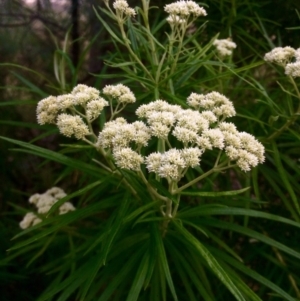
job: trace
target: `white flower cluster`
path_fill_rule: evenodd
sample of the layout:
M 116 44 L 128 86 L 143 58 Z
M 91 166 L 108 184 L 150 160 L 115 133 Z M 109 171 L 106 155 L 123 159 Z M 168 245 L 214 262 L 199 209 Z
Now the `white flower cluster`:
M 73 135 L 78 139 L 82 139 L 86 136 L 90 134 L 88 127 L 80 116 L 69 114 L 67 111 L 74 112 L 75 108 L 82 107 L 85 112 L 85 116 L 90 123 L 97 118 L 102 112 L 104 107 L 109 105 L 108 103 L 104 98 L 100 97 L 100 91 L 94 88 L 81 84 L 80 84 L 73 88 L 71 93 L 58 96 L 59 97 L 50 96 L 40 101 L 37 107 L 37 119 L 39 124 L 56 124 L 63 135 L 70 137 Z
M 232 54 L 232 50 L 236 48 L 237 47 L 236 43 L 235 43 L 229 38 L 227 39 L 216 39 L 213 43 L 213 44 L 216 48 L 217 51 L 220 56 L 220 57 L 224 57 L 229 56 Z
M 113 6 L 117 13 L 118 13 L 122 18 L 123 14 L 128 17 L 134 17 L 136 14 L 135 10 L 132 8 L 130 8 L 126 0 L 116 0 L 113 4 Z
M 172 148 L 167 151 L 163 153 L 153 153 L 146 157 L 146 165 L 149 172 L 153 172 L 163 178 L 168 178 L 172 180 L 179 181 L 182 175 L 182 172 L 185 168 L 198 166 L 200 162 L 200 157 L 202 152 L 199 148 L 195 147 L 193 148 L 185 148 L 180 150 Z
M 206 16 L 207 14 L 204 8 L 199 6 L 198 4 L 193 1 L 186 1 L 182 0 L 169 4 L 167 4 L 164 9 L 169 15 L 169 17 L 165 20 L 172 25 L 186 24 L 188 19 L 190 16 L 197 17 L 202 16 Z
M 103 94 L 107 96 L 117 100 L 118 103 L 122 103 L 125 104 L 130 103 L 134 103 L 136 100 L 135 96 L 129 88 L 122 84 L 119 84 L 115 85 L 109 85 L 105 86 L 103 90 Z
M 289 46 L 285 47 L 277 47 L 275 48 L 271 51 L 265 54 L 264 59 L 264 60 L 268 62 L 275 63 L 285 66 L 287 63 L 291 61 L 295 54 L 295 49 Z
M 202 109 L 210 111 L 219 118 L 221 118 L 226 119 L 224 118 L 235 116 L 236 113 L 233 105 L 231 101 L 226 97 L 218 92 L 214 91 L 205 95 L 202 94 L 192 93 L 191 94 L 187 99 L 188 104 L 192 107 L 198 110 Z
M 114 158 L 118 167 L 138 171 L 142 163 L 146 164 L 147 169 L 161 177 L 177 181 L 181 178 L 187 168 L 199 165 L 201 155 L 208 149 L 216 148 L 224 150 L 230 160 L 235 161 L 242 170 L 246 171 L 264 161 L 264 147 L 252 136 L 244 132 L 240 133 L 233 124 L 224 122 L 225 119 L 236 114 L 232 102 L 223 95 L 217 92 L 212 92 L 205 95 L 193 93 L 187 98 L 187 103 L 194 109 L 184 109 L 177 105 L 172 105 L 163 100 L 157 100 L 145 105 L 141 105 L 136 111 L 137 116 L 147 122 L 137 121 L 130 124 L 123 118 L 118 118 L 105 124 L 98 137 L 97 146 L 107 149 L 111 149 Z M 162 153 L 152 153 L 144 158 L 140 152 L 141 148 L 146 146 L 152 136 L 168 143 L 169 149 Z M 169 143 L 170 134 L 183 144 L 183 149 L 172 148 Z
M 57 187 L 53 187 L 42 194 L 36 194 L 32 195 L 29 199 L 29 203 L 31 203 L 35 205 L 37 209 L 37 214 L 44 214 L 48 213 L 52 206 L 59 200 L 66 196 L 66 193 L 62 189 Z M 32 212 L 28 212 L 20 223 L 20 227 L 23 229 L 36 225 L 42 221 L 37 215 Z M 59 207 L 59 214 L 64 214 L 70 211 L 76 210 L 72 203 L 66 202 Z
M 19 224 L 21 229 L 26 229 L 39 223 L 43 221 L 36 215 L 32 212 L 28 212 L 24 217 L 22 221 Z
M 264 56 L 265 61 L 279 64 L 285 68 L 285 74 L 289 76 L 296 77 L 300 77 L 300 48 L 296 49 L 293 48 L 289 46 L 283 48 L 281 47 L 277 47 L 275 48 L 271 51 L 265 54 L 265 58 Z

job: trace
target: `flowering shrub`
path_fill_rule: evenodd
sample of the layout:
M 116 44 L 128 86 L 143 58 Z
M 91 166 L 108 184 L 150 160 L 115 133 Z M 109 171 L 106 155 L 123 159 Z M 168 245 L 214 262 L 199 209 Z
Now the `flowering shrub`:
M 300 254 L 292 249 L 247 226 L 249 217 L 262 218 L 299 227 L 298 223 L 282 217 L 251 208 L 259 208 L 262 203 L 256 195 L 259 190 L 256 177 L 257 167 L 265 161 L 265 147 L 252 134 L 240 130 L 229 118 L 236 116 L 234 104 L 225 95 L 222 73 L 225 69 L 235 74 L 234 64 L 230 63 L 233 50 L 238 46 L 230 39 L 218 39 L 218 34 L 205 44 L 196 39 L 203 28 L 196 22 L 207 15 L 206 10 L 193 1 L 179 1 L 165 5 L 164 11 L 169 16 L 153 29 L 149 22 L 150 1 L 142 0 L 141 7 L 132 8 L 125 0 L 115 0 L 112 5 L 106 0 L 104 8 L 99 9 L 114 21 L 110 25 L 103 19 L 101 13 L 95 10 L 99 19 L 110 34 L 116 46 L 120 44 L 122 48 L 108 65 L 123 70 L 121 75 L 98 75 L 104 78 L 122 78 L 106 84 L 102 90 L 82 84 L 67 88 L 64 77 L 57 77 L 62 93 L 57 96 L 49 96 L 39 101 L 37 108 L 37 120 L 40 125 L 54 124 L 61 134 L 69 138 L 76 138 L 60 153 L 43 149 L 28 143 L 13 141 L 33 153 L 65 165 L 80 174 L 80 188 L 67 196 L 60 188 L 54 187 L 44 193 L 32 195 L 28 201 L 37 207 L 37 213 L 27 213 L 20 225 L 23 230 L 18 236 L 33 235 L 13 248 L 29 255 L 34 248 L 38 252 L 28 260 L 30 265 L 49 249 L 51 261 L 40 271 L 58 275 L 38 300 L 122 300 L 228 300 L 233 296 L 237 301 L 261 300 L 250 287 L 244 275 L 287 300 L 294 300 L 289 294 L 244 263 L 239 252 L 241 234 L 249 236 L 255 243 L 259 241 L 299 259 Z M 282 65 L 298 92 L 294 79 L 300 51 L 287 47 L 273 50 L 265 56 L 265 61 Z M 216 179 L 221 174 L 231 182 L 227 186 L 233 188 L 232 182 L 237 182 L 239 189 L 228 190 Z M 167 38 L 161 43 L 154 35 L 160 30 L 160 26 L 166 26 Z M 286 124 L 267 139 L 271 140 L 290 127 L 291 118 Z M 238 233 L 238 243 L 231 245 L 227 239 L 233 233 Z M 63 251 L 53 262 L 52 249 Z M 76 208 L 66 200 L 79 197 Z M 72 158 L 68 153 L 77 150 L 79 159 Z M 212 290 L 221 283 L 229 292 L 223 290 Z M 249 186 L 254 183 L 254 191 L 249 192 L 249 187 L 241 188 L 243 183 Z M 226 238 L 220 235 L 225 229 L 231 233 Z M 59 177 L 58 182 L 65 179 L 68 171 Z M 248 191 L 246 197 L 238 197 Z M 57 209 L 59 214 L 50 214 Z

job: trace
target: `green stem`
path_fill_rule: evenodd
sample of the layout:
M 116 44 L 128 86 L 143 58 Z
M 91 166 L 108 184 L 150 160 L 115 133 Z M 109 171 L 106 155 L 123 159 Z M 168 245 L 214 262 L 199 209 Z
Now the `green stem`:
M 122 22 L 118 19 L 118 23 L 121 31 L 122 37 L 124 41 L 125 45 L 127 48 L 129 52 L 136 62 L 140 65 L 143 70 L 154 83 L 154 79 L 151 74 L 148 70 L 140 60 L 133 50 L 132 50 L 128 41 L 129 41 L 124 30 L 124 27 Z
M 227 169 L 231 168 L 235 165 L 233 165 L 222 167 L 229 162 L 226 162 L 228 161 L 221 163 L 220 165 L 215 167 L 198 177 L 186 184 L 182 186 L 174 191 L 174 194 L 178 194 L 187 188 L 191 186 L 196 183 L 205 178 L 211 174 L 216 172 L 220 172 Z
M 288 76 L 297 94 L 299 102 L 298 107 L 296 111 L 286 122 L 281 128 L 277 130 L 266 139 L 268 140 L 272 140 L 276 138 L 281 135 L 281 133 L 285 131 L 287 129 L 297 120 L 299 115 L 300 115 L 300 93 L 298 88 L 294 80 L 291 76 Z
M 148 190 L 153 197 L 161 200 L 165 202 L 169 201 L 168 200 L 168 198 L 161 195 L 151 186 L 145 177 L 143 172 L 140 170 L 137 172 L 138 174 L 141 178 L 144 183 L 147 187 Z
M 148 14 L 149 10 L 149 1 L 145 0 L 142 0 L 142 2 L 144 14 L 143 14 L 145 26 L 147 30 L 147 36 L 150 47 L 152 59 L 154 63 L 154 65 L 158 66 L 158 60 L 156 48 L 152 37 L 150 34 L 151 32 L 149 24 Z

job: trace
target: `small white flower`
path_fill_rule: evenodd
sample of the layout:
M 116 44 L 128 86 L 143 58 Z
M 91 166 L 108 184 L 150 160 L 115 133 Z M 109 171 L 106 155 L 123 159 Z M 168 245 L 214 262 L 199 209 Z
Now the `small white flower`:
M 154 172 L 161 177 L 178 181 L 181 176 L 181 171 L 187 166 L 188 162 L 194 164 L 196 160 L 188 150 L 185 154 L 185 158 L 180 150 L 176 149 L 171 149 L 164 153 L 153 153 L 146 157 L 146 166 L 149 172 Z M 187 160 L 186 163 L 185 159 Z
M 195 133 L 200 133 L 209 128 L 209 123 L 207 119 L 202 114 L 197 111 L 193 111 L 193 110 L 188 109 L 186 110 L 182 110 L 176 115 L 177 119 L 177 126 L 182 127 L 195 131 Z
M 176 15 L 188 17 L 190 15 L 192 15 L 196 17 L 201 16 L 206 16 L 207 14 L 204 8 L 200 7 L 198 4 L 193 1 L 185 1 L 181 0 L 167 5 L 165 6 L 164 10 L 171 15 Z
M 234 147 L 234 148 L 238 149 L 242 147 L 241 145 L 241 141 L 238 134 L 233 133 L 228 131 L 222 131 L 222 132 L 224 136 L 224 140 L 226 145 L 229 146 L 229 145 Z
M 19 224 L 21 229 L 26 229 L 39 223 L 43 221 L 42 220 L 36 216 L 33 212 L 28 212 L 24 217 L 22 221 Z
M 73 106 L 74 104 L 74 95 L 70 94 L 65 94 L 63 95 L 57 96 L 57 103 L 60 110 L 65 110 Z
M 140 168 L 140 166 L 144 161 L 143 157 L 136 152 L 131 149 L 132 148 L 127 147 L 126 148 L 122 148 L 114 151 L 113 154 L 114 160 L 115 158 L 116 165 L 122 169 L 126 169 L 138 171 Z
M 207 111 L 202 111 L 201 114 L 202 117 L 207 120 L 210 124 L 213 123 L 217 122 L 217 118 L 215 114 L 211 111 L 205 110 Z
M 238 149 L 233 146 L 230 145 L 226 147 L 225 150 L 226 154 L 229 158 L 231 160 L 237 160 L 239 157 L 239 149 Z
M 114 9 L 119 13 L 123 14 L 123 13 L 127 16 L 132 17 L 136 15 L 136 13 L 134 9 L 129 7 L 127 1 L 123 0 L 116 0 L 113 4 Z
M 239 159 L 237 160 L 237 164 L 241 169 L 242 170 L 246 172 L 251 170 L 251 167 L 254 167 L 258 165 L 258 160 L 256 156 L 250 153 L 245 150 L 240 150 L 239 153 Z
M 70 138 L 73 134 L 77 139 L 81 139 L 83 138 L 87 135 L 89 135 L 89 130 L 87 125 L 85 124 L 80 116 L 74 116 L 67 114 L 59 114 L 57 118 L 57 125 L 59 129 L 62 134 Z
M 133 103 L 137 100 L 136 99 L 132 91 L 126 86 L 122 84 L 118 84 L 116 85 L 106 85 L 103 90 L 103 94 L 107 96 L 111 97 L 117 100 L 118 102 L 123 103 Z
M 174 136 L 180 141 L 184 143 L 184 145 L 188 145 L 186 144 L 191 143 L 193 144 L 196 143 L 197 139 L 199 138 L 198 134 L 194 131 L 184 127 L 178 126 L 176 126 L 172 132 L 173 137 Z
M 171 16 L 167 17 L 166 21 L 172 26 L 174 26 L 183 25 L 187 23 L 187 20 L 176 15 L 169 15 Z
M 137 121 L 132 124 L 135 130 L 135 136 L 133 139 L 138 145 L 147 146 L 149 139 L 150 141 L 151 136 L 151 132 L 149 128 L 142 122 L 141 121 Z
M 86 106 L 86 115 L 90 122 L 96 119 L 101 113 L 104 107 L 109 105 L 107 101 L 101 97 L 99 98 L 88 102 Z
M 163 178 L 168 178 L 174 180 L 179 180 L 181 176 L 181 171 L 186 167 L 186 163 L 181 154 L 180 150 L 175 149 L 171 149 L 164 153 L 163 153 L 161 161 L 161 165 L 158 171 L 158 175 Z
M 186 148 L 182 149 L 181 154 L 181 155 L 185 162 L 186 167 L 194 167 L 199 166 L 200 162 L 200 156 L 201 156 L 203 152 L 199 148 L 195 147 L 193 148 Z
M 65 202 L 64 204 L 59 207 L 59 213 L 60 215 L 65 214 L 71 211 L 75 211 L 76 209 L 73 205 L 73 204 L 69 202 Z
M 300 61 L 300 48 L 299 48 L 295 50 L 295 54 L 294 55 L 297 62 Z
M 208 138 L 212 146 L 217 148 L 222 149 L 224 148 L 224 136 L 221 130 L 217 128 L 215 129 L 209 129 L 204 131 L 202 135 L 203 138 Z
M 146 162 L 146 166 L 149 172 L 153 172 L 157 174 L 158 174 L 160 166 L 161 166 L 162 158 L 163 155 L 161 153 L 155 152 L 156 153 L 151 153 L 150 155 L 146 157 L 145 162 Z
M 175 117 L 173 113 L 169 112 L 158 112 L 154 111 L 147 115 L 147 120 L 150 125 L 156 123 L 160 123 L 169 127 L 170 127 L 174 124 L 175 120 Z
M 120 126 L 117 132 L 116 130 L 114 137 L 112 139 L 112 147 L 115 148 L 120 148 L 129 146 L 129 143 L 135 139 L 136 135 L 135 127 L 131 124 L 123 124 L 121 128 Z
M 99 147 L 107 148 L 111 147 L 112 149 L 113 145 L 113 140 L 117 134 L 121 131 L 121 128 L 125 125 L 127 125 L 127 121 L 123 118 L 118 118 L 114 120 L 109 122 L 106 122 L 103 129 L 99 134 L 98 139 L 96 145 Z
M 229 132 L 233 134 L 237 134 L 236 135 L 240 132 L 238 132 L 236 127 L 233 123 L 227 122 L 220 122 L 218 125 L 219 129 L 223 132 Z
M 166 140 L 170 132 L 171 128 L 168 126 L 159 122 L 155 122 L 150 125 L 151 135 L 156 137 L 160 139 Z
M 39 102 L 37 108 L 37 119 L 38 123 L 42 125 L 48 123 L 52 124 L 56 122 L 56 118 L 59 111 L 59 106 L 57 100 L 57 98 L 53 96 L 50 96 L 40 101 Z
M 285 74 L 289 76 L 296 77 L 300 77 L 300 60 L 297 61 L 293 63 L 290 63 L 285 66 Z M 299 56 L 300 58 L 300 55 Z
M 221 58 L 222 57 L 229 56 L 232 54 L 232 50 L 236 48 L 237 47 L 236 43 L 232 42 L 230 38 L 226 39 L 219 39 L 221 40 L 216 39 L 213 43 L 213 44 L 216 48 L 217 51 Z
M 32 195 L 29 199 L 29 202 L 35 205 L 39 214 L 47 214 L 54 204 L 59 200 L 67 196 L 67 195 L 64 191 L 64 190 L 58 187 L 52 187 L 42 194 L 36 194 Z M 70 211 L 74 211 L 75 207 L 69 202 L 65 203 L 59 207 L 59 214 L 64 214 Z M 35 216 L 33 213 L 27 218 L 33 218 Z M 26 220 L 28 223 L 28 219 Z M 37 220 L 41 221 L 40 219 Z M 29 222 L 31 221 L 30 219 Z
M 82 84 L 80 84 L 73 88 L 73 89 L 71 93 L 74 96 L 73 101 L 74 105 L 83 105 L 87 103 L 89 101 L 94 100 L 99 98 L 99 90 L 96 89 L 92 87 L 87 87 L 89 86 Z
M 275 63 L 282 65 L 285 65 L 291 61 L 291 60 L 294 56 L 296 52 L 294 51 L 296 50 L 291 47 L 287 46 L 288 47 L 277 47 L 275 48 L 271 51 L 265 54 L 264 59 L 264 60 L 268 62 Z

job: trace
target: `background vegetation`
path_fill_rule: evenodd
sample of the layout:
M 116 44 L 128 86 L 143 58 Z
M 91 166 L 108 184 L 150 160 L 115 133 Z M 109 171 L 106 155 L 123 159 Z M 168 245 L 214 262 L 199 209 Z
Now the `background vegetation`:
M 234 121 L 238 127 L 260 138 L 267 150 L 267 162 L 247 175 L 238 171 L 211 179 L 205 186 L 206 190 L 234 190 L 251 185 L 251 190 L 239 197 L 203 198 L 207 204 L 214 202 L 231 206 L 256 209 L 290 219 L 296 223 L 300 222 L 299 198 L 300 192 L 300 176 L 299 161 L 300 145 L 299 122 L 296 109 L 300 100 L 294 96 L 294 89 L 281 68 L 262 62 L 264 54 L 276 46 L 300 47 L 300 3 L 292 0 L 264 1 L 207 0 L 203 2 L 208 14 L 199 43 L 206 43 L 217 34 L 222 38 L 232 37 L 238 46 L 232 58 L 232 69 L 212 71 L 208 68 L 195 73 L 191 81 L 196 86 L 196 80 L 203 91 L 217 90 L 223 93 L 233 101 L 238 114 Z M 48 95 L 56 95 L 69 90 L 79 82 L 99 88 L 123 79 L 123 71 L 104 62 L 129 59 L 121 48 L 116 52 L 116 46 L 96 15 L 92 7 L 103 6 L 102 1 L 93 0 L 85 1 L 70 0 L 58 5 L 55 1 L 41 0 L 30 6 L 19 0 L 1 1 L 0 46 L 1 67 L 0 72 L 1 98 L 0 103 L 0 135 L 27 142 L 88 163 L 93 156 L 93 151 L 81 151 L 59 146 L 70 142 L 50 126 L 37 126 L 35 112 L 37 102 Z M 37 192 L 43 192 L 57 184 L 70 194 L 93 183 L 97 178 L 91 171 L 85 172 L 65 162 L 53 162 L 16 148 L 12 143 L 1 139 L 0 156 L 1 173 L 0 212 L 0 256 L 5 259 L 9 248 L 15 245 L 10 239 L 20 232 L 19 222 L 28 208 L 28 197 Z M 295 298 L 300 300 L 300 266 L 299 259 L 283 252 L 280 248 L 263 243 L 242 233 L 233 232 L 229 225 L 235 224 L 244 226 L 250 231 L 254 230 L 268 238 L 272 238 L 291 249 L 299 252 L 300 233 L 298 228 L 271 220 L 229 215 L 215 216 L 221 225 L 213 232 L 243 259 L 245 265 L 272 282 Z M 77 250 L 66 254 L 65 260 L 70 261 L 72 256 L 78 256 L 78 263 L 82 260 L 77 243 L 81 243 L 82 236 L 93 237 L 97 232 L 97 220 L 103 220 L 114 211 L 109 207 L 91 219 L 83 218 L 80 222 L 81 232 L 77 237 L 72 226 L 64 229 L 65 233 L 58 232 L 49 238 L 49 248 L 44 248 L 45 240 L 33 244 L 32 251 L 15 250 L 14 260 L 3 261 L 0 270 L 0 291 L 2 300 L 36 300 L 49 285 L 55 288 L 66 275 L 53 277 L 49 270 L 55 273 L 55 265 L 62 264 L 56 258 L 62 258 L 66 249 Z M 76 205 L 89 208 L 88 202 L 104 195 L 114 205 L 122 196 L 122 190 L 114 189 L 118 184 L 112 180 L 105 185 L 74 198 Z M 258 281 L 257 277 L 241 276 L 249 287 L 263 300 L 277 300 L 282 298 Z M 232 296 L 211 273 L 205 274 L 213 290 L 214 300 L 229 300 Z M 162 7 L 171 1 L 151 1 L 151 5 L 162 9 L 150 11 L 151 19 L 155 25 L 165 18 Z M 183 277 L 174 278 L 179 300 L 188 300 Z M 65 86 L 53 69 L 54 60 L 66 65 Z M 146 102 L 152 98 L 150 94 L 140 92 L 138 96 Z M 188 94 L 188 87 L 179 90 L 184 99 Z M 165 37 L 164 30 L 157 30 L 157 34 L 162 41 Z M 115 24 L 108 18 L 102 17 L 113 29 Z M 70 291 L 70 296 L 60 300 L 77 300 Z M 220 246 L 216 244 L 211 247 L 217 255 Z M 189 204 L 198 204 L 198 199 L 189 198 Z M 111 266 L 113 273 L 117 271 L 119 262 Z M 139 86 L 127 79 L 133 90 Z M 140 5 L 140 1 L 131 1 L 130 6 Z M 228 227 L 222 228 L 222 222 L 228 222 Z M 279 131 L 291 119 L 289 126 Z M 106 279 L 110 277 L 104 273 L 101 278 Z M 91 241 L 87 241 L 85 246 L 91 245 Z

